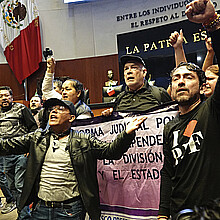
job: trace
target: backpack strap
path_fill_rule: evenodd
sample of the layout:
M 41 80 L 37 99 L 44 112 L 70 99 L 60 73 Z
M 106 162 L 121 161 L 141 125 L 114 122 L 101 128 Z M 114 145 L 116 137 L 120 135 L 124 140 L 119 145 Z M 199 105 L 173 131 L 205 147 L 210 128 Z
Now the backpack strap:
M 165 89 L 161 87 L 153 86 L 149 85 L 149 87 L 148 87 L 152 94 L 156 99 L 158 102 L 158 104 L 162 104 L 167 101 L 171 101 L 171 100 Z M 113 109 L 114 109 L 114 112 L 117 106 L 123 97 L 123 96 L 128 92 L 124 90 L 124 91 L 121 92 L 117 97 L 115 101 Z M 164 99 L 166 100 L 163 100 Z
M 162 92 L 160 88 L 160 87 L 153 86 L 149 85 L 149 87 L 153 95 L 157 100 L 159 104 L 162 104 L 161 97 L 161 92 Z
M 115 111 L 117 106 L 123 97 L 127 92 L 125 90 L 120 93 L 119 94 L 116 98 L 115 102 L 114 103 L 113 110 Z

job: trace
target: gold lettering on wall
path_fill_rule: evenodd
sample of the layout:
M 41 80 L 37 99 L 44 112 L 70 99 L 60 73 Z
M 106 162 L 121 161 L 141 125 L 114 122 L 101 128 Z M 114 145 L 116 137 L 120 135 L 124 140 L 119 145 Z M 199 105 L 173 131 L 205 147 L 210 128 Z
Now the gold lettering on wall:
M 134 46 L 133 51 L 129 48 L 131 47 L 126 47 L 126 54 L 135 54 L 140 53 L 140 51 L 137 46 Z
M 171 42 L 170 44 L 169 39 L 163 39 L 161 40 L 151 42 L 147 42 L 143 44 L 143 48 L 141 48 L 140 44 L 139 46 L 135 46 L 132 48 L 128 46 L 126 48 L 126 54 L 137 54 L 141 52 L 140 48 L 141 49 L 143 49 L 143 52 L 147 52 L 164 49 L 172 47 Z M 207 36 L 207 35 L 206 31 L 200 31 L 202 32 L 194 33 L 192 35 L 192 40 L 189 41 L 192 41 L 194 43 L 201 41 L 205 41 L 205 39 Z M 187 39 L 184 36 L 183 38 L 183 42 L 184 44 L 188 44 L 189 43 Z
M 158 49 L 155 43 L 156 42 L 153 42 L 151 47 L 150 50 L 157 50 Z
M 145 45 L 144 43 L 144 52 L 147 52 L 148 47 L 149 49 L 150 44 L 146 43 Z
M 201 34 L 201 40 L 205 40 L 208 36 L 207 37 L 207 32 L 206 31 L 202 31 Z
M 140 53 L 140 52 L 137 46 L 135 46 L 133 51 L 134 55 L 136 53 Z
M 203 32 L 194 33 L 193 36 L 193 42 L 198 42 L 203 40 L 204 41 L 207 36 L 207 35 L 206 31 L 201 31 Z
M 160 44 L 160 48 L 163 49 L 164 48 L 164 44 L 163 44 L 165 41 L 166 40 L 162 40 L 157 42 Z
M 185 37 L 183 37 L 184 43 L 187 44 L 188 42 Z
M 132 54 L 131 50 L 129 53 L 129 51 L 130 47 L 126 47 L 126 54 Z

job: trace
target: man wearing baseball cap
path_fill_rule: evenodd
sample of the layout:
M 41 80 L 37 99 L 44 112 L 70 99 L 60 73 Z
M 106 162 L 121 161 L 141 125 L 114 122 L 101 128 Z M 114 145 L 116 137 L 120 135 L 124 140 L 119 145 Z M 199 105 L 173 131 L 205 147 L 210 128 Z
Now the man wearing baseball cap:
M 26 205 L 34 203 L 34 207 L 32 213 L 32 219 L 85 219 L 85 212 L 88 212 L 91 220 L 99 220 L 101 213 L 100 211 L 98 183 L 96 174 L 97 170 L 97 159 L 119 159 L 127 151 L 135 136 L 135 131 L 146 118 L 146 116 L 135 118 L 126 126 L 126 130 L 119 134 L 114 141 L 110 143 L 102 142 L 91 135 L 76 131 L 71 128 L 71 124 L 75 119 L 76 111 L 73 103 L 69 101 L 53 98 L 46 101 L 44 107 L 50 112 L 49 117 L 49 122 L 50 128 L 46 130 L 40 129 L 27 135 L 4 140 L 0 138 L 0 155 L 4 155 L 13 153 L 17 154 L 29 152 L 29 156 L 28 161 L 23 191 L 18 209 L 20 210 Z
M 145 78 L 147 76 L 147 72 L 146 65 L 144 61 L 141 57 L 133 55 L 125 55 L 120 58 L 123 67 L 124 73 L 124 78 L 126 86 L 125 91 L 121 92 L 116 99 L 114 108 L 104 110 L 101 114 L 106 116 L 112 113 L 113 110 L 122 112 L 124 111 L 129 112 L 136 111 L 134 112 L 145 111 L 155 107 L 161 104 L 171 101 L 171 99 L 165 89 L 158 87 L 149 85 L 149 84 Z

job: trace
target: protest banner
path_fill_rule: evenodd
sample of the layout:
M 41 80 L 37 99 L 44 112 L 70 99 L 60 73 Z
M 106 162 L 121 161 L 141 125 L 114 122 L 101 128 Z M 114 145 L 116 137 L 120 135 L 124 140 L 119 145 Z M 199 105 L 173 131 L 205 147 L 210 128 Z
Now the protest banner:
M 106 220 L 125 220 L 142 219 L 156 219 L 158 211 L 159 205 L 160 177 L 160 171 L 163 165 L 163 153 L 162 149 L 163 141 L 163 128 L 165 124 L 174 118 L 177 113 L 177 111 L 171 108 L 166 108 L 159 111 L 147 113 L 148 118 L 147 119 L 136 132 L 136 136 L 129 150 L 124 154 L 120 160 L 106 160 L 98 161 L 97 174 L 99 185 L 102 214 L 101 219 Z M 113 117 L 104 122 L 92 118 L 91 123 L 79 125 L 73 129 L 89 133 L 93 133 L 99 140 L 110 142 L 116 137 L 116 135 L 125 130 L 126 126 L 134 115 L 120 114 L 120 117 Z M 141 117 L 137 115 L 136 117 Z

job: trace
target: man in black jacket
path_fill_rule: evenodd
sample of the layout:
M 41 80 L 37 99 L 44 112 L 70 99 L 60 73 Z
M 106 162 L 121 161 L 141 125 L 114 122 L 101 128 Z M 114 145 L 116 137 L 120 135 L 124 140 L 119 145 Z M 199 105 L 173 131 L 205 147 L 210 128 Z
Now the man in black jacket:
M 159 215 L 158 219 L 168 219 L 170 215 L 175 219 L 176 214 L 184 209 L 193 209 L 195 205 L 200 206 L 206 204 L 210 201 L 220 197 L 220 189 L 219 185 L 220 179 L 220 166 L 219 162 L 220 154 L 219 142 L 220 126 L 220 80 L 218 79 L 213 95 L 204 102 L 201 99 L 201 94 L 203 94 L 203 86 L 205 82 L 205 74 L 199 67 L 194 64 L 186 63 L 182 63 L 171 72 L 172 81 L 171 84 L 171 97 L 178 102 L 179 110 L 179 114 L 176 118 L 165 125 L 164 132 L 164 165 L 161 174 L 161 189 Z M 187 5 L 186 14 L 190 21 L 203 24 L 210 33 L 218 64 L 220 64 L 220 16 L 215 13 L 214 6 L 210 0 L 196 0 Z
M 75 131 L 71 129 L 71 124 L 75 119 L 76 111 L 72 102 L 53 98 L 45 101 L 45 107 L 50 112 L 49 119 L 50 129 L 45 131 L 39 130 L 33 133 L 20 137 L 6 140 L 0 139 L 0 155 L 13 153 L 19 154 L 25 152 L 30 152 L 28 161 L 24 187 L 19 207 L 20 210 L 26 205 L 34 202 L 34 208 L 32 214 L 32 219 L 48 219 L 51 215 L 53 219 L 71 219 L 84 219 L 86 210 L 92 220 L 100 220 L 99 194 L 97 176 L 97 159 L 120 159 L 123 153 L 127 151 L 135 135 L 134 131 L 139 128 L 140 124 L 147 118 L 144 116 L 133 120 L 127 125 L 126 130 L 119 134 L 113 142 L 109 143 L 103 142 L 90 135 Z
M 42 97 L 36 94 L 30 99 L 30 109 L 38 126 L 39 127 L 40 127 L 39 116 L 41 114 L 39 114 L 43 107 L 43 102 Z

